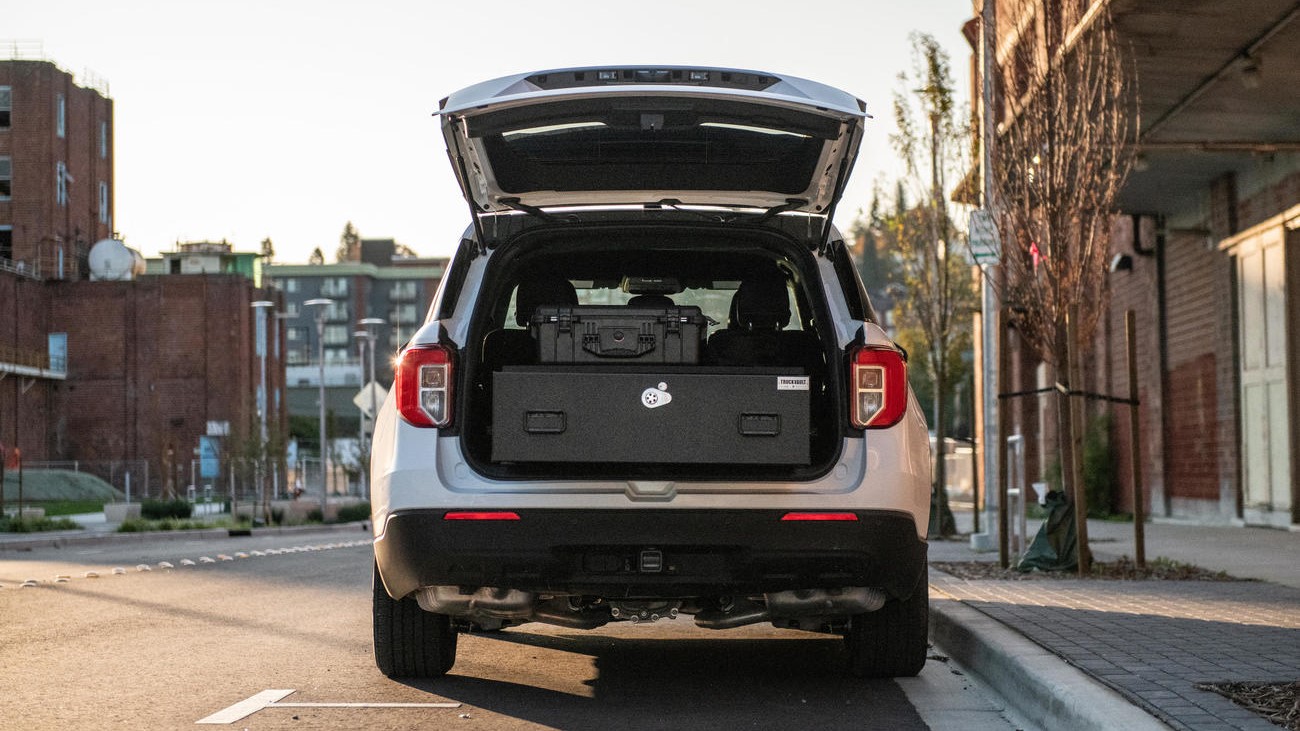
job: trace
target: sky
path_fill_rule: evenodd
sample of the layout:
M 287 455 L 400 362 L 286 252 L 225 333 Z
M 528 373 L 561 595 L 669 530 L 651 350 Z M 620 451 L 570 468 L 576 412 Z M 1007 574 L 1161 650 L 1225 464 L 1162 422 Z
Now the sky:
M 830 84 L 864 99 L 875 118 L 867 128 L 859 161 L 836 219 L 843 227 L 870 201 L 874 180 L 891 180 L 901 172 L 887 143 L 898 73 L 910 66 L 910 32 L 932 33 L 950 53 L 958 91 L 965 98 L 969 50 L 959 31 L 972 12 L 970 0 L 805 0 L 724 2 L 668 0 L 650 3 L 497 0 L 491 3 L 384 0 L 365 2 L 326 0 L 41 0 L 1 0 L 0 45 L 16 41 L 76 75 L 88 71 L 108 82 L 115 112 L 115 226 L 128 245 L 149 256 L 174 249 L 176 241 L 229 240 L 240 251 L 253 251 L 269 236 L 281 263 L 304 262 L 317 246 L 331 262 L 345 223 L 350 221 L 365 238 L 394 238 L 424 256 L 449 256 L 470 218 L 457 188 L 435 116 L 439 99 L 472 83 L 516 73 L 575 66 L 624 65 L 691 65 L 743 68 L 798 76 Z

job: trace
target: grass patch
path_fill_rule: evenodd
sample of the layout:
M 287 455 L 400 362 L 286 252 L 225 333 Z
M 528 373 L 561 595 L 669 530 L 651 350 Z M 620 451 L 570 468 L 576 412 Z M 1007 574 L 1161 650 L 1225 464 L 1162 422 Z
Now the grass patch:
M 64 500 L 60 501 L 25 502 L 26 507 L 39 507 L 44 509 L 46 515 L 51 517 L 102 512 L 104 504 L 110 501 L 98 500 Z
M 89 473 L 66 470 L 38 470 L 30 469 L 24 471 L 23 486 L 23 504 L 60 501 L 99 501 L 101 510 L 103 503 L 125 500 L 125 495 L 107 482 Z M 6 470 L 3 482 L 3 492 L 6 502 L 17 502 L 18 492 L 18 476 L 15 470 Z
M 176 518 L 169 518 L 154 520 L 140 518 L 142 519 L 128 519 L 119 526 L 117 532 L 130 533 L 164 531 L 195 530 L 212 528 L 217 526 L 209 522 Z
M 82 528 L 77 523 L 67 518 L 49 518 L 51 517 L 21 519 L 3 515 L 0 519 L 0 532 L 15 533 L 29 533 L 62 530 L 72 530 Z

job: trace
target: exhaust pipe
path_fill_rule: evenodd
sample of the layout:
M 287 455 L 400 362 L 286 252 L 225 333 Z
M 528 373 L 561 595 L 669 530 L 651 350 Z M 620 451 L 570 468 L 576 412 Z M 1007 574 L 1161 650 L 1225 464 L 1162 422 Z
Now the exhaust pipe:
M 482 587 L 469 594 L 462 594 L 458 586 L 428 586 L 420 589 L 416 594 L 417 601 L 423 610 L 435 613 L 467 617 L 481 616 L 499 619 L 526 619 L 531 616 L 535 595 L 530 592 L 490 587 Z
M 828 590 L 795 590 L 764 594 L 765 605 L 748 602 L 738 608 L 728 606 L 718 609 L 705 610 L 694 614 L 697 626 L 710 629 L 728 629 L 756 623 L 813 617 L 848 616 L 876 611 L 884 605 L 887 596 L 882 589 L 871 587 L 850 587 Z

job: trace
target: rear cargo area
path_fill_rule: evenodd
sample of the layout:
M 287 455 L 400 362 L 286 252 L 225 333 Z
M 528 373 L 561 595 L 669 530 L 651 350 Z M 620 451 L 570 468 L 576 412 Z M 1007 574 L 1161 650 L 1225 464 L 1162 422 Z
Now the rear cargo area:
M 543 479 L 607 478 L 800 480 L 824 473 L 836 459 L 843 434 L 839 352 L 815 323 L 829 321 L 819 283 L 806 281 L 794 272 L 817 270 L 809 252 L 752 234 L 743 244 L 700 246 L 691 229 L 658 232 L 652 243 L 639 241 L 642 232 L 595 244 L 567 230 L 563 242 L 534 241 L 494 255 L 496 290 L 485 286 L 476 307 L 474 348 L 466 348 L 463 443 L 475 470 L 496 478 Z

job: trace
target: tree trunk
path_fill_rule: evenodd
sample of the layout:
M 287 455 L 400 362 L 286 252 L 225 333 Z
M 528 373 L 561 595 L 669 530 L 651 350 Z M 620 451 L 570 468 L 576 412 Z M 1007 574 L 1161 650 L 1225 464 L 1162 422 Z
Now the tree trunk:
M 1057 420 L 1062 486 L 1065 497 L 1073 503 L 1076 517 L 1077 554 L 1080 576 L 1086 575 L 1085 570 L 1090 571 L 1091 562 L 1088 553 L 1086 522 L 1087 511 L 1086 498 L 1075 467 L 1075 434 L 1073 412 L 1073 398 L 1070 394 L 1077 386 L 1071 380 L 1074 350 L 1071 346 L 1069 335 L 1072 328 L 1059 324 L 1056 335 L 1057 361 L 1055 372 L 1058 386 L 1057 403 Z
M 946 430 L 945 425 L 946 415 L 945 398 L 947 394 L 946 383 L 946 370 L 941 357 L 935 367 L 935 423 L 934 428 L 936 436 L 934 482 L 932 486 L 931 507 L 931 517 L 928 535 L 932 537 L 951 537 L 957 534 L 955 519 L 951 510 L 946 480 L 947 475 L 945 453 Z

